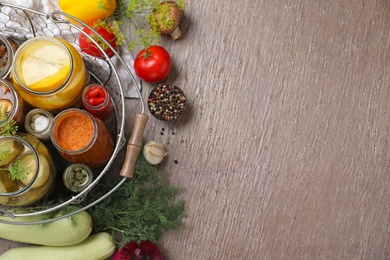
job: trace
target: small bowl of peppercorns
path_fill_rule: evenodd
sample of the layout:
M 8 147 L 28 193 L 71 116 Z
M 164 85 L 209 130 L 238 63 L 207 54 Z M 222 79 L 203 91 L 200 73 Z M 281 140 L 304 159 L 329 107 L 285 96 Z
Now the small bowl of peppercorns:
M 153 116 L 160 120 L 165 121 L 172 121 L 176 120 L 183 114 L 186 107 L 186 98 L 183 92 L 180 88 L 173 84 L 166 83 L 157 85 L 151 92 L 148 98 L 148 106 L 149 110 Z

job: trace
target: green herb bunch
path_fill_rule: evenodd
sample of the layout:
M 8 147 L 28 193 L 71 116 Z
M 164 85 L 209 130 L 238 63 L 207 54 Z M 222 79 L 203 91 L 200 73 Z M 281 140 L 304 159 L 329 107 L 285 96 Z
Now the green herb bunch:
M 13 180 L 18 180 L 23 179 L 27 176 L 26 172 L 29 172 L 29 168 L 26 167 L 25 163 L 19 160 L 13 162 L 11 167 L 5 168 L 0 168 L 0 170 L 7 171 L 8 171 L 9 175 L 9 178 Z M 3 156 L 2 154 L 1 156 Z
M 183 218 L 185 217 L 184 200 L 177 200 L 176 197 L 181 190 L 180 187 L 170 186 L 167 182 L 164 172 L 156 166 L 151 165 L 141 156 L 139 156 L 136 167 L 136 173 L 133 179 L 126 180 L 116 191 L 101 202 L 88 210 L 93 218 L 95 231 L 106 231 L 111 233 L 116 239 L 117 246 L 120 247 L 131 241 L 135 241 L 139 242 L 145 240 L 158 243 L 160 237 L 165 231 L 172 230 L 176 230 L 183 225 Z M 90 192 L 86 198 L 86 202 L 90 203 L 102 196 L 114 186 L 114 184 L 102 184 Z
M 133 50 L 135 46 L 139 45 L 147 48 L 154 44 L 158 44 L 161 38 L 161 34 L 160 31 L 171 27 L 174 22 L 170 15 L 170 8 L 160 4 L 164 2 L 164 0 L 118 0 L 117 7 L 113 14 L 114 20 L 107 19 L 104 21 L 98 22 L 99 26 L 105 26 L 105 28 L 111 30 L 115 35 L 117 39 L 117 44 L 119 45 L 126 41 L 128 50 Z M 178 9 L 184 10 L 185 6 L 185 0 L 177 0 Z M 105 8 L 103 4 L 100 8 Z
M 15 121 L 11 118 L 8 118 L 8 114 L 3 106 L 0 106 L 0 122 L 2 123 L 0 127 L 0 136 L 12 136 L 16 134 L 18 130 L 18 126 L 17 126 Z

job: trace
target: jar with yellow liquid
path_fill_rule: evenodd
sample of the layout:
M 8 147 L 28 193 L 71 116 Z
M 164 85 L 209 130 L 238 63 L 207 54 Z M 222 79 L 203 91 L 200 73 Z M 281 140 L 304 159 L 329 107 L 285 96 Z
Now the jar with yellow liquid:
M 44 36 L 40 36 L 25 41 L 18 49 L 15 54 L 14 63 L 11 74 L 14 85 L 21 95 L 23 99 L 33 107 L 44 109 L 54 114 L 56 114 L 65 109 L 71 107 L 79 107 L 81 104 L 81 97 L 85 86 L 88 82 L 89 74 L 79 53 L 71 44 L 64 40 L 59 38 Z

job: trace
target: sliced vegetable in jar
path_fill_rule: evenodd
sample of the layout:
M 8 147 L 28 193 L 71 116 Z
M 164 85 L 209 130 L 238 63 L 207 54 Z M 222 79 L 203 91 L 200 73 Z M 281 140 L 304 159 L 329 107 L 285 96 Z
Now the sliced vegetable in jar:
M 20 182 L 25 186 L 29 184 L 32 180 L 37 170 L 37 163 L 35 157 L 33 153 L 29 153 L 27 154 L 23 154 L 20 159 L 20 162 L 25 165 L 24 166 L 26 171 L 26 175 L 25 177 L 20 179 Z M 36 188 L 41 186 L 46 183 L 49 177 L 50 172 L 50 168 L 49 163 L 45 157 L 41 155 L 38 155 L 39 159 L 39 165 L 38 174 L 36 179 L 32 187 L 32 188 Z
M 10 163 L 24 151 L 24 146 L 20 141 L 10 139 L 0 140 L 0 166 L 8 165 Z
M 13 181 L 9 176 L 9 175 L 8 171 L 2 170 L 0 170 L 0 193 L 9 193 L 17 191 L 19 188 L 19 187 L 14 179 Z M 9 199 L 10 201 L 12 198 L 4 196 L 0 196 L 0 204 L 5 205 L 9 203 Z

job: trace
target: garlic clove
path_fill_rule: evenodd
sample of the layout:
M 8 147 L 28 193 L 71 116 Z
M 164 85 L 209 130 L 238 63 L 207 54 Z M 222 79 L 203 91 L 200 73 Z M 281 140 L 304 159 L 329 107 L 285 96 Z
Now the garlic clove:
M 163 145 L 160 143 L 153 141 L 151 141 L 144 145 L 143 154 L 144 157 L 150 164 L 155 165 L 159 164 L 167 154 Z

